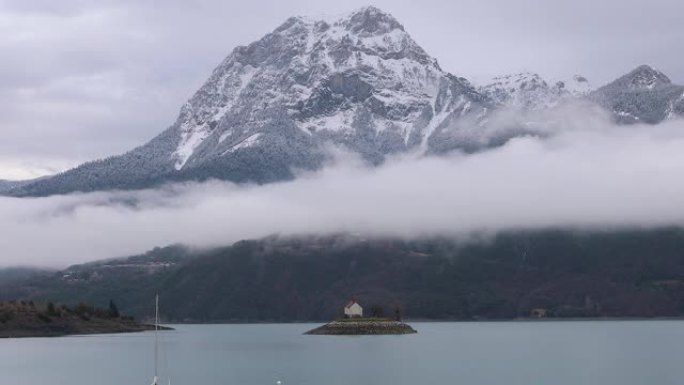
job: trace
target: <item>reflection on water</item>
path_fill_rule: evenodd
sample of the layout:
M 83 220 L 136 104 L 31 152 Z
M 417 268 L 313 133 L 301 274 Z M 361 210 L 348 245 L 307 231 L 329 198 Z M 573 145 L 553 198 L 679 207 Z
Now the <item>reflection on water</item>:
M 173 385 L 255 384 L 311 385 L 416 384 L 551 384 L 558 385 L 599 384 L 606 385 L 681 384 L 684 377 L 684 321 L 587 321 L 578 322 L 413 323 L 419 334 L 399 336 L 306 336 L 301 334 L 316 325 L 306 324 L 272 325 L 178 325 L 176 331 L 163 333 L 161 370 L 171 374 Z M 17 385 L 65 384 L 72 385 L 110 385 L 149 384 L 153 370 L 153 337 L 148 333 L 118 335 L 0 340 L 0 384 Z

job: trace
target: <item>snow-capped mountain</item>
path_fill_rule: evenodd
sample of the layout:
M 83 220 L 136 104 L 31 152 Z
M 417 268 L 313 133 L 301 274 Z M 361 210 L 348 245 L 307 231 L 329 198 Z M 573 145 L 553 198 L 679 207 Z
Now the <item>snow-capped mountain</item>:
M 182 109 L 177 124 L 179 143 L 173 154 L 175 170 L 187 169 L 201 164 L 218 154 L 223 156 L 260 145 L 279 133 L 284 119 L 296 132 L 287 136 L 301 136 L 304 142 L 328 141 L 344 145 L 374 162 L 380 162 L 384 155 L 420 145 L 427 146 L 427 139 L 444 123 L 461 116 L 481 114 L 486 102 L 466 80 L 449 75 L 440 69 L 436 61 L 424 52 L 393 17 L 373 7 L 367 7 L 334 22 L 319 21 L 302 18 L 291 18 L 273 32 L 254 44 L 236 49 L 215 71 L 199 92 Z M 273 130 L 263 129 L 275 120 L 279 124 Z
M 317 169 L 325 159 L 323 148 L 329 143 L 347 148 L 374 164 L 381 163 L 386 155 L 414 149 L 425 152 L 442 152 L 461 147 L 483 146 L 479 138 L 475 141 L 453 134 L 461 123 L 476 124 L 484 120 L 490 102 L 465 79 L 446 73 L 409 35 L 401 24 L 391 16 L 374 7 L 366 7 L 332 22 L 293 17 L 258 41 L 235 49 L 213 72 L 209 79 L 182 108 L 175 123 L 152 141 L 124 155 L 86 164 L 42 182 L 25 187 L 19 193 L 28 195 L 104 189 L 145 187 L 165 181 L 216 178 L 241 182 L 245 181 L 264 182 L 292 178 L 294 169 Z
M 519 109 L 536 110 L 554 107 L 568 99 L 586 96 L 591 92 L 591 86 L 585 77 L 576 75 L 569 79 L 550 83 L 537 74 L 529 72 L 519 73 L 496 77 L 488 84 L 479 88 L 479 91 L 488 97 L 496 104 Z
M 592 90 L 590 83 L 584 76 L 576 75 L 568 80 L 549 82 L 537 74 L 528 72 L 496 77 L 488 84 L 479 88 L 480 92 L 487 97 L 497 106 L 525 110 L 541 110 L 555 107 L 562 103 L 575 100 L 591 101 L 603 107 L 612 113 L 616 122 L 620 124 L 644 123 L 656 124 L 664 120 L 684 116 L 684 86 L 674 85 L 666 75 L 646 65 L 642 65 L 627 74 L 596 90 Z
M 492 84 L 476 89 L 466 79 L 447 73 L 411 37 L 400 23 L 390 15 L 374 7 L 365 7 L 337 20 L 328 21 L 294 17 L 251 45 L 235 48 L 217 67 L 206 82 L 181 109 L 175 123 L 149 142 L 122 155 L 87 163 L 55 176 L 7 188 L 0 185 L 0 195 L 35 196 L 84 191 L 145 188 L 168 182 L 211 179 L 263 183 L 294 178 L 297 170 L 316 170 L 326 162 L 329 146 L 343 147 L 375 165 L 382 163 L 386 156 L 397 153 L 439 154 L 454 150 L 473 151 L 502 144 L 513 136 L 530 133 L 528 127 L 516 121 L 492 124 L 491 112 L 506 105 L 524 109 L 550 108 L 579 97 L 594 100 L 620 116 L 636 116 L 635 121 L 653 122 L 684 114 L 682 87 L 672 85 L 665 76 L 644 66 L 593 93 L 586 78 L 576 76 L 566 81 L 548 82 L 536 74 L 524 73 L 497 78 Z
M 647 65 L 642 65 L 629 73 L 602 87 L 589 95 L 590 99 L 613 113 L 617 122 L 623 124 L 636 123 L 641 122 L 651 124 L 656 124 L 666 119 L 670 119 L 680 116 L 684 116 L 684 86 L 674 85 L 665 74 Z

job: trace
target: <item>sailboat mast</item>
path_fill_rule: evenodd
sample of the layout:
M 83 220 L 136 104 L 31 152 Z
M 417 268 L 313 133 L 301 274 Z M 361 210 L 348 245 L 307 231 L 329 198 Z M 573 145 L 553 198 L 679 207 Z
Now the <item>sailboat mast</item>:
M 158 295 L 156 295 L 155 300 L 155 340 L 154 363 L 154 371 L 155 379 L 158 378 L 158 331 L 159 327 L 158 298 L 159 300 Z

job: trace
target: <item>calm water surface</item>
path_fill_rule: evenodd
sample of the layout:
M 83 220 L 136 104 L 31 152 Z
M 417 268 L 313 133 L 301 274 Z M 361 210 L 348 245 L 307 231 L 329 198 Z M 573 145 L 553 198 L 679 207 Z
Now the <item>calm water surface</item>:
M 633 385 L 656 384 L 684 384 L 684 321 L 571 322 L 413 323 L 419 334 L 403 336 L 369 336 L 359 337 L 305 336 L 303 332 L 315 326 L 306 324 L 268 325 L 178 325 L 176 331 L 163 333 L 161 366 L 169 373 L 174 385 L 255 384 L 274 384 L 280 380 L 283 385 L 368 384 L 478 384 L 561 385 L 598 384 Z M 120 335 L 14 339 L 0 339 L 0 385 L 66 384 L 71 385 L 118 385 L 149 384 L 153 369 L 153 337 L 150 332 Z

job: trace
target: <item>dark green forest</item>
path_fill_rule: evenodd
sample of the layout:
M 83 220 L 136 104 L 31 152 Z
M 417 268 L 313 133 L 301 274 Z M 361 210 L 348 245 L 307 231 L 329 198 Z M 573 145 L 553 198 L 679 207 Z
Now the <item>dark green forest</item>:
M 229 247 L 198 251 L 180 246 L 158 248 L 140 256 L 71 267 L 63 271 L 45 274 L 5 284 L 0 288 L 0 296 L 6 299 L 32 299 L 65 303 L 88 302 L 104 307 L 114 299 L 122 312 L 144 318 L 152 314 L 154 293 L 160 293 L 160 304 L 165 322 L 278 322 L 327 320 L 338 316 L 346 300 L 353 297 L 368 309 L 382 307 L 391 315 L 397 307 L 408 319 L 452 320 L 511 319 L 531 316 L 534 309 L 542 309 L 547 317 L 671 317 L 684 315 L 684 230 L 676 228 L 665 229 L 580 232 L 564 230 L 504 233 L 476 241 L 447 238 L 429 238 L 417 240 L 377 239 L 340 235 L 321 237 L 272 238 L 239 242 Z

